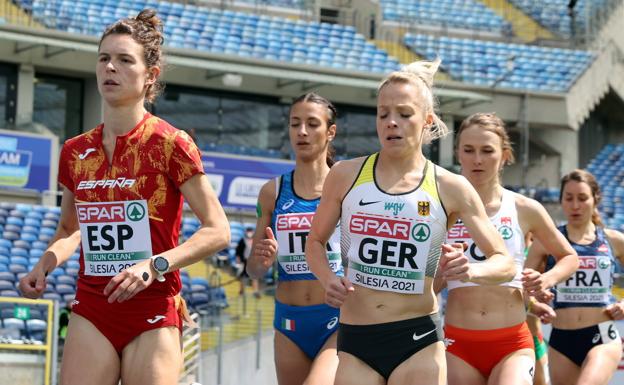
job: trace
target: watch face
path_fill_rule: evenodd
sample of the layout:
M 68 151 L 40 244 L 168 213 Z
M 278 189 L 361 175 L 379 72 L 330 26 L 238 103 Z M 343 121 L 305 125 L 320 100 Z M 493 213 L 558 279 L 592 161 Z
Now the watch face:
M 154 268 L 159 272 L 165 272 L 168 268 L 169 264 L 167 260 L 163 257 L 156 257 L 154 260 Z

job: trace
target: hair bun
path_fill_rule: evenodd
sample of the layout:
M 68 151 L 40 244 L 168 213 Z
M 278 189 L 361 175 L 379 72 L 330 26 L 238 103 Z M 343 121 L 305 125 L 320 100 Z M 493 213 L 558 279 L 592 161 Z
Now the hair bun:
M 146 8 L 141 11 L 135 18 L 135 19 L 143 24 L 156 30 L 162 31 L 163 24 L 161 20 L 157 16 L 157 10 L 150 8 Z
M 421 79 L 429 88 L 433 88 L 434 77 L 438 70 L 441 62 L 441 58 L 437 58 L 433 61 L 417 61 L 409 64 L 403 67 L 400 71 L 414 75 Z

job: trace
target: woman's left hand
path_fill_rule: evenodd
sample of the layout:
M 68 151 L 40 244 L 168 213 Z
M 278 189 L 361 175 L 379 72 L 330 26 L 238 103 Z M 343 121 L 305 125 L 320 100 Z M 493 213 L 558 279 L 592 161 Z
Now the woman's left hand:
M 136 264 L 122 271 L 113 277 L 105 288 L 103 294 L 108 297 L 108 302 L 112 303 L 116 301 L 120 303 L 129 300 L 141 291 L 149 287 L 155 278 L 155 273 L 152 268 L 151 259 L 147 259 Z
M 607 306 L 605 310 L 612 319 L 616 320 L 620 320 L 624 319 L 624 304 L 620 301 L 613 304 Z

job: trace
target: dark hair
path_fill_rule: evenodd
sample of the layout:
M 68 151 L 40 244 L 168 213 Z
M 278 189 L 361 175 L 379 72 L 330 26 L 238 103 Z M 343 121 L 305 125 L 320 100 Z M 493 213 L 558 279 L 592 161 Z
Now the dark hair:
M 503 120 L 494 113 L 475 113 L 463 120 L 455 136 L 455 148 L 458 149 L 461 133 L 466 129 L 473 126 L 477 126 L 482 129 L 488 131 L 493 132 L 501 138 L 501 143 L 503 155 L 507 152 L 507 158 L 505 161 L 505 165 L 510 165 L 514 163 L 515 158 L 512 145 Z
M 163 61 L 161 47 L 164 41 L 163 32 L 163 25 L 160 19 L 156 15 L 156 10 L 152 9 L 144 9 L 134 18 L 127 18 L 119 20 L 106 28 L 99 42 L 98 49 L 102 42 L 107 36 L 115 34 L 130 35 L 134 41 L 141 45 L 144 51 L 144 62 L 148 68 L 155 66 L 162 67 Z M 148 103 L 153 103 L 157 96 L 162 92 L 163 84 L 158 80 L 147 88 L 145 98 Z
M 326 122 L 327 126 L 329 127 L 336 124 L 337 114 L 337 110 L 335 106 L 327 99 L 313 92 L 311 92 L 302 95 L 296 98 L 291 104 L 290 108 L 292 111 L 292 107 L 299 103 L 314 103 L 322 105 L 326 107 L 328 111 L 328 118 Z M 331 167 L 335 164 L 335 148 L 329 143 L 328 145 L 326 161 L 328 166 Z
M 575 181 L 581 183 L 586 183 L 590 188 L 594 201 L 594 211 L 592 214 L 592 222 L 597 226 L 604 226 L 598 211 L 598 207 L 602 199 L 601 191 L 598 183 L 595 177 L 590 172 L 580 169 L 576 169 L 571 172 L 563 176 L 561 180 L 559 201 L 561 204 L 563 197 L 564 186 L 570 181 Z

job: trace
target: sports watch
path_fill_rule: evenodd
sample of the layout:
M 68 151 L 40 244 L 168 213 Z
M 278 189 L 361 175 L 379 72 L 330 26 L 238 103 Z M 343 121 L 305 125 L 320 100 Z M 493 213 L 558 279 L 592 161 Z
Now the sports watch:
M 165 280 L 164 274 L 168 272 L 169 268 L 169 263 L 167 259 L 159 255 L 151 256 L 151 263 L 153 267 L 157 274 L 156 279 L 160 282 L 164 282 Z

